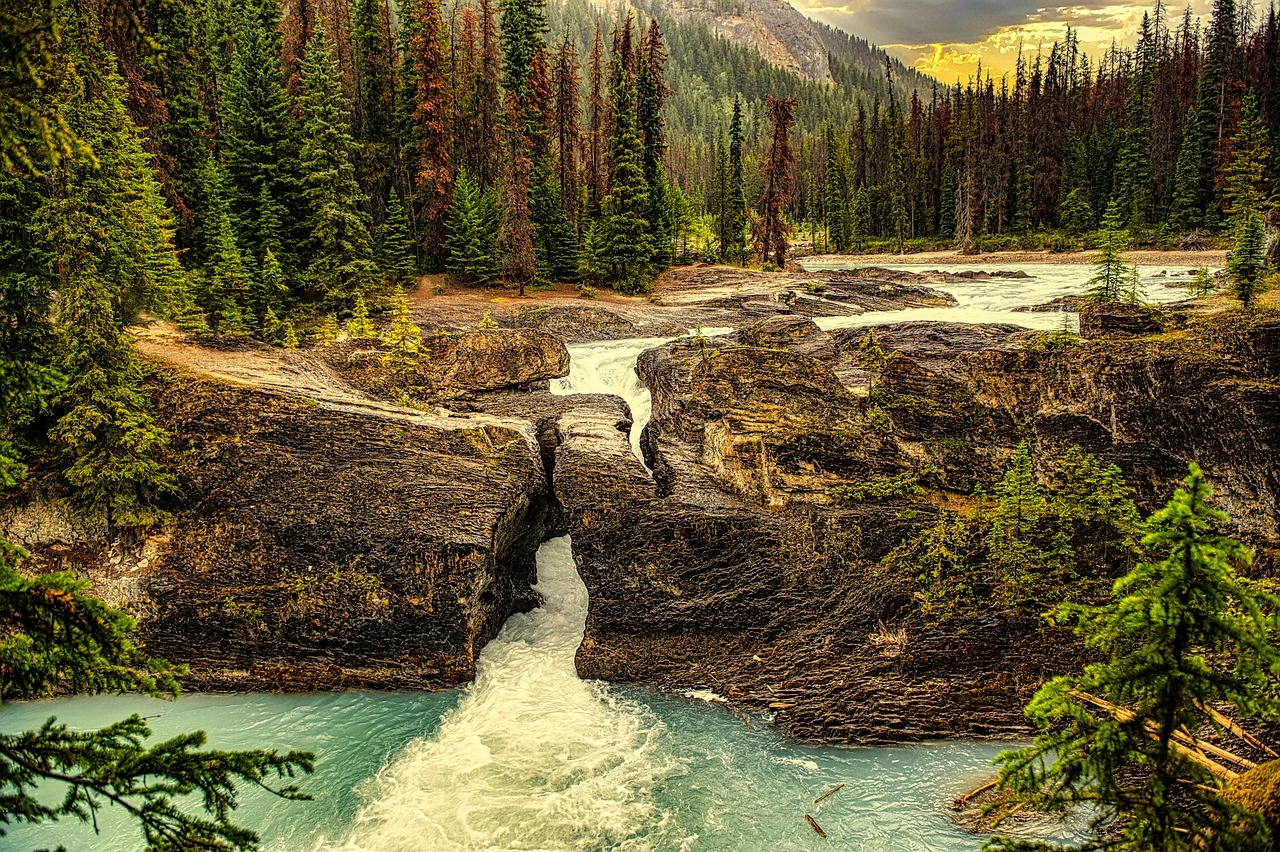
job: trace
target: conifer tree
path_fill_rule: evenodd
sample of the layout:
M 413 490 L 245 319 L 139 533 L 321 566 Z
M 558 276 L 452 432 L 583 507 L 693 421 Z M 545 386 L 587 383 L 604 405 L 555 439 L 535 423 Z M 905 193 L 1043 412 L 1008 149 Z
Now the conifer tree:
M 748 256 L 747 236 L 748 232 L 746 189 L 743 160 L 743 150 L 745 142 L 741 99 L 735 96 L 729 132 L 729 180 L 727 196 L 726 232 L 728 236 L 728 243 L 723 252 L 728 260 L 744 265 Z
M 957 197 L 957 188 L 955 170 L 949 157 L 944 167 L 940 188 L 938 235 L 948 239 L 957 239 L 956 205 Z
M 412 321 L 410 304 L 406 295 L 400 291 L 393 304 L 391 322 L 381 340 L 391 349 L 382 359 L 382 365 L 396 376 L 398 382 L 403 382 L 418 366 L 423 356 L 421 345 L 421 329 Z M 407 392 L 410 388 L 402 388 Z
M 637 124 L 643 148 L 642 162 L 647 188 L 647 203 L 646 220 L 649 224 L 650 241 L 653 247 L 652 264 L 659 269 L 669 266 L 672 260 L 672 226 L 670 205 L 667 194 L 667 179 L 663 163 L 666 144 L 662 110 L 665 101 L 670 92 L 666 87 L 664 69 L 666 59 L 661 28 L 656 18 L 651 20 L 639 47 L 640 56 L 636 76 L 636 98 Z
M 17 440 L 61 380 L 53 367 L 57 337 L 51 317 L 56 281 L 47 248 L 42 245 L 32 221 L 42 201 L 33 183 L 0 170 L 0 319 L 0 418 L 0 490 L 12 486 L 26 474 Z
M 788 245 L 787 238 L 792 228 L 784 217 L 784 210 L 790 201 L 793 183 L 792 168 L 796 159 L 792 149 L 790 134 L 795 121 L 794 114 L 796 103 L 795 99 L 766 96 L 766 114 L 772 126 L 769 149 L 762 168 L 765 178 L 765 184 L 760 203 L 761 220 L 756 242 L 763 258 L 767 263 L 771 255 L 778 269 L 785 268 Z
M 881 375 L 888 361 L 888 357 L 872 327 L 867 333 L 858 348 L 859 353 L 858 358 L 859 364 L 868 375 L 868 395 L 869 397 L 875 392 L 875 383 Z
M 216 225 L 217 229 L 216 242 L 211 246 L 213 253 L 206 265 L 205 287 L 197 300 L 212 321 L 212 330 L 223 336 L 242 336 L 248 332 L 244 317 L 244 308 L 247 304 L 252 285 L 250 277 L 237 243 L 228 213 L 222 212 Z
M 1088 282 L 1087 296 L 1092 300 L 1106 302 L 1121 301 L 1124 294 L 1128 271 L 1123 254 L 1128 244 L 1129 232 L 1124 228 L 1125 214 L 1118 199 L 1113 199 L 1108 205 L 1098 237 L 1098 252 L 1090 259 L 1094 266 L 1094 275 Z
M 610 159 L 612 164 L 610 188 L 602 204 L 600 258 L 610 269 L 610 279 L 617 290 L 630 293 L 648 291 L 653 245 L 646 216 L 649 210 L 647 187 L 643 166 L 642 144 L 636 125 L 634 76 L 627 68 L 623 51 L 615 50 L 613 58 L 613 119 L 610 136 Z
M 1262 213 L 1256 209 L 1245 208 L 1238 204 L 1235 213 L 1233 246 L 1226 265 L 1226 272 L 1234 293 L 1245 308 L 1251 307 L 1261 280 L 1270 267 L 1266 253 L 1266 228 Z
M 155 508 L 158 501 L 175 490 L 175 482 L 162 463 L 169 436 L 152 419 L 143 387 L 142 369 L 129 337 L 119 325 L 108 286 L 82 259 L 71 253 L 63 257 L 77 261 L 64 280 L 58 319 L 64 328 L 60 372 L 69 379 L 61 398 L 65 409 L 50 435 L 69 459 L 65 477 L 76 488 L 74 502 L 93 516 L 102 518 L 110 531 L 117 527 L 149 526 L 165 516 Z
M 390 283 L 400 286 L 409 286 L 416 277 L 416 266 L 411 228 L 405 208 L 397 192 L 392 189 L 385 217 L 385 223 L 380 227 L 379 252 L 379 268 L 384 278 Z
M 446 270 L 471 283 L 485 285 L 493 283 L 498 274 L 499 264 L 495 255 L 496 249 L 494 235 L 497 228 L 497 215 L 490 192 L 482 192 L 465 167 L 458 174 L 448 221 L 446 244 L 447 253 Z
M 280 65 L 281 43 L 277 26 L 279 15 L 276 0 L 254 0 L 244 6 L 235 31 L 235 50 L 220 113 L 223 127 L 222 148 L 224 155 L 230 205 L 240 241 L 251 257 L 261 256 L 262 213 L 258 203 L 264 192 L 279 206 L 278 211 L 298 210 L 298 149 Z M 298 233 L 296 220 L 291 219 L 280 224 L 286 244 Z
M 269 311 L 279 314 L 286 311 L 289 291 L 282 267 L 272 251 L 268 249 L 262 261 L 260 270 L 253 287 L 250 301 L 250 308 L 255 319 L 263 317 Z
M 414 139 L 416 144 L 416 187 L 424 250 L 427 258 L 438 261 L 443 253 L 444 225 L 453 189 L 449 147 L 449 82 L 447 76 L 447 47 L 440 0 L 416 0 L 409 45 L 416 77 L 413 118 Z
M 1155 91 L 1156 36 L 1149 17 L 1144 14 L 1134 57 L 1136 67 L 1134 77 L 1130 82 L 1125 104 L 1126 123 L 1117 167 L 1118 179 L 1118 197 L 1123 199 L 1126 207 L 1125 219 L 1128 226 L 1137 227 L 1148 223 L 1151 203 L 1150 178 L 1151 168 L 1150 157 L 1151 131 Z
M 303 128 L 302 132 L 303 198 L 307 206 L 310 237 L 310 261 L 308 270 L 315 296 L 320 296 L 333 303 L 345 302 L 370 285 L 377 275 L 371 257 L 372 246 L 361 191 L 355 177 L 354 144 L 349 131 L 346 101 L 341 91 L 337 61 L 323 26 L 317 24 L 307 48 L 303 63 Z
M 1244 98 L 1240 119 L 1231 142 L 1232 154 L 1224 174 L 1225 182 L 1223 197 L 1228 219 L 1234 226 L 1239 217 L 1251 211 L 1265 211 L 1270 207 L 1271 187 L 1269 168 L 1271 145 L 1266 128 L 1260 118 L 1256 96 L 1250 92 Z
M 552 173 L 547 158 L 543 158 L 541 165 L 535 168 L 532 188 L 529 198 L 531 219 L 534 225 L 538 274 L 550 280 L 569 281 L 575 279 L 578 263 L 578 245 L 576 229 L 566 215 L 555 177 Z
M 358 292 L 355 295 L 351 318 L 347 322 L 346 330 L 349 337 L 354 338 L 366 338 L 375 336 L 375 328 L 370 318 L 367 306 L 362 293 Z
M 826 152 L 826 165 L 824 178 L 823 195 L 825 214 L 825 223 L 829 244 L 838 253 L 846 252 L 849 248 L 850 237 L 849 233 L 848 206 L 845 198 L 847 189 L 843 153 L 837 141 L 833 128 L 829 124 L 825 130 Z
M 395 128 L 395 85 L 391 17 L 386 0 L 355 0 L 352 4 L 352 39 L 355 55 L 354 135 L 359 144 L 358 180 L 370 201 L 375 220 L 381 222 L 387 210 L 390 190 L 398 163 L 397 136 Z
M 320 345 L 327 348 L 336 340 L 339 334 L 339 325 L 335 314 L 329 313 L 324 316 L 316 332 L 316 338 Z
M 1057 677 L 1040 689 L 1025 711 L 1039 732 L 1032 747 L 1002 753 L 1000 785 L 1020 803 L 1058 814 L 1086 806 L 1092 835 L 1083 848 L 1108 848 L 1123 852 L 1267 849 L 1270 842 L 1256 819 L 1222 797 L 1215 778 L 1185 740 L 1213 723 L 1205 707 L 1229 705 L 1241 716 L 1280 717 L 1280 707 L 1270 686 L 1280 669 L 1280 653 L 1273 643 L 1278 599 L 1239 579 L 1233 566 L 1248 566 L 1252 555 L 1241 544 L 1219 533 L 1229 518 L 1209 505 L 1211 489 L 1194 463 L 1181 489 L 1148 521 L 1143 546 L 1162 560 L 1142 562 L 1115 584 L 1112 602 L 1099 606 L 1061 604 L 1053 617 L 1071 623 L 1087 645 L 1107 659 L 1087 665 L 1081 675 Z M 1078 847 L 1000 837 L 987 844 L 991 850 L 1052 850 Z
M 313 771 L 314 755 L 302 752 L 204 750 L 204 733 L 182 734 L 149 748 L 146 743 L 152 732 L 143 718 L 135 715 L 99 730 L 72 729 L 52 718 L 38 730 L 0 733 L 0 787 L 6 792 L 0 810 L 5 822 L 45 823 L 70 817 L 85 821 L 107 804 L 121 805 L 137 820 L 147 849 L 198 849 L 247 850 L 257 848 L 258 835 L 231 822 L 239 783 L 266 789 L 286 799 L 307 799 L 292 783 L 276 789 L 270 781 Z M 37 698 L 64 691 L 97 693 L 132 692 L 171 697 L 179 693 L 175 668 L 166 661 L 147 657 L 128 639 L 135 626 L 131 618 L 89 595 L 89 583 L 64 572 L 33 574 L 20 568 L 28 554 L 0 539 L 0 598 L 7 616 L 4 635 L 8 659 L 0 699 Z

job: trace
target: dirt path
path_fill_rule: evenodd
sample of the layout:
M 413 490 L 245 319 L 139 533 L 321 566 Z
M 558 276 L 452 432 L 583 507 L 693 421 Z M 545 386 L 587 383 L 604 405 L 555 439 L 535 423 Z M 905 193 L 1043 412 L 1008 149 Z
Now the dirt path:
M 978 265 L 996 269 L 1002 264 L 1026 264 L 1033 263 L 1065 265 L 1090 263 L 1094 252 L 1053 253 L 1046 251 L 1013 251 L 978 254 L 963 254 L 957 251 L 937 251 L 908 254 L 815 255 L 796 259 L 800 262 L 850 262 L 869 265 L 898 264 L 927 265 Z M 1137 250 L 1124 253 L 1128 262 L 1146 266 L 1164 266 L 1176 268 L 1222 267 L 1226 260 L 1227 251 L 1171 251 Z

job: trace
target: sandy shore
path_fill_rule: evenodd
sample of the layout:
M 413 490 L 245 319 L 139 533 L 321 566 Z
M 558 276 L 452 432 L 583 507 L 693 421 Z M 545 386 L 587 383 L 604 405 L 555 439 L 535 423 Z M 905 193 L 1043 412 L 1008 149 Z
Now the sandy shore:
M 1046 251 L 1017 251 L 965 254 L 955 251 L 937 251 L 908 254 L 816 255 L 795 258 L 799 262 L 855 262 L 868 265 L 886 264 L 939 265 L 970 265 L 994 268 L 1002 264 L 1088 264 L 1094 252 L 1051 253 Z M 1221 250 L 1201 251 L 1170 251 L 1136 250 L 1124 253 L 1127 261 L 1145 266 L 1158 266 L 1176 268 L 1220 267 L 1225 264 L 1227 252 Z

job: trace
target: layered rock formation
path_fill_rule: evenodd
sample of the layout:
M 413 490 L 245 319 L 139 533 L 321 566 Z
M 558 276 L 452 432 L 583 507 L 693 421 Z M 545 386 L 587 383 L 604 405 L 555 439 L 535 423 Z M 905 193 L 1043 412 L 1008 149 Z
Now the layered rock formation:
M 1203 320 L 1172 336 L 1117 337 L 1080 343 L 1005 327 L 910 322 L 876 329 L 890 356 L 868 397 L 866 371 L 857 354 L 866 328 L 825 334 L 804 319 L 773 318 L 727 339 L 669 344 L 642 355 L 639 371 L 654 393 L 654 417 L 643 441 L 656 481 L 648 483 L 617 437 L 611 456 L 597 450 L 608 435 L 596 433 L 588 453 L 566 438 L 556 462 L 555 485 L 593 601 L 579 666 L 585 676 L 653 683 L 671 689 L 708 688 L 742 706 L 775 711 L 778 725 L 800 737 L 861 742 L 953 735 L 1008 734 L 1024 730 L 1020 707 L 1046 676 L 1078 666 L 1081 650 L 1070 634 L 1046 626 L 1037 609 L 981 609 L 940 624 L 923 617 L 913 593 L 919 584 L 885 557 L 934 525 L 952 501 L 999 477 L 1018 442 L 1030 440 L 1045 471 L 1074 444 L 1122 467 L 1148 509 L 1162 503 L 1190 460 L 1198 459 L 1213 478 L 1220 501 L 1251 540 L 1275 547 L 1280 483 L 1273 453 L 1280 444 L 1280 321 Z M 929 471 L 927 494 L 848 506 L 832 503 L 831 487 Z M 1160 321 L 1172 327 L 1186 321 L 1175 314 Z
M 213 350 L 152 330 L 139 348 L 172 378 L 156 381 L 157 416 L 174 436 L 173 466 L 182 486 L 171 524 L 145 541 L 116 540 L 71 524 L 48 499 L 0 507 L 0 533 L 34 548 L 34 567 L 64 567 L 91 576 L 103 594 L 137 613 L 149 651 L 193 666 L 192 685 L 215 688 L 433 687 L 470 678 L 475 656 L 511 612 L 533 605 L 533 552 L 544 537 L 569 531 L 592 602 L 578 664 L 582 675 L 680 689 L 708 688 L 741 707 L 768 711 L 793 736 L 828 741 L 861 742 L 1022 732 L 1021 704 L 1047 675 L 1079 665 L 1079 649 L 1070 636 L 1047 627 L 1037 609 L 977 608 L 940 623 L 921 613 L 918 580 L 892 556 L 1001 474 L 1022 439 L 1047 466 L 1073 445 L 1120 465 L 1148 508 L 1162 502 L 1190 459 L 1200 460 L 1241 529 L 1263 548 L 1264 569 L 1279 538 L 1280 322 L 1270 315 L 1086 313 L 1083 326 L 1098 338 L 1084 342 L 1005 327 L 907 321 L 875 328 L 885 361 L 865 358 L 866 327 L 822 332 L 810 318 L 947 302 L 926 277 L 880 272 L 766 275 L 723 268 L 686 270 L 648 302 L 608 306 L 570 302 L 497 314 L 502 330 L 425 334 L 430 357 L 409 377 L 387 373 L 384 346 L 368 339 L 295 354 L 257 346 Z M 630 450 L 631 413 L 617 396 L 551 396 L 547 382 L 568 372 L 567 341 L 676 333 L 701 321 L 736 326 L 734 336 L 682 338 L 647 351 L 637 365 L 654 401 L 642 444 L 652 475 Z M 917 477 L 924 492 L 847 505 L 832 499 L 833 487 Z M 447 407 L 427 411 L 391 402 L 406 382 Z

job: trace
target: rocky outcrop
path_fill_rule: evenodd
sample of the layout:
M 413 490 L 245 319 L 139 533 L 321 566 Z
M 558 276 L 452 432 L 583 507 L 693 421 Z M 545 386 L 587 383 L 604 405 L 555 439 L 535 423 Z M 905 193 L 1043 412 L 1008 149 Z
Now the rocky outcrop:
M 1022 439 L 1030 441 L 1044 471 L 1074 444 L 1120 466 L 1148 509 L 1163 502 L 1191 459 L 1199 459 L 1246 536 L 1268 548 L 1279 539 L 1275 453 L 1280 437 L 1280 322 L 1234 315 L 1207 319 L 1165 318 L 1161 327 L 1187 326 L 1181 332 L 1080 342 L 1008 327 L 913 322 L 877 327 L 877 338 L 890 355 L 882 371 L 869 377 L 857 351 L 866 328 L 825 333 L 801 317 L 770 317 L 730 338 L 676 341 L 643 354 L 638 368 L 653 394 L 653 417 L 643 442 L 655 481 L 626 453 L 625 439 L 601 427 L 586 445 L 579 434 L 566 434 L 557 453 L 554 482 L 593 603 L 578 663 L 585 676 L 650 683 L 669 689 L 711 689 L 740 707 L 774 711 L 776 722 L 795 737 L 863 742 L 955 735 L 1008 735 L 1025 731 L 1021 707 L 1046 676 L 1076 668 L 1083 651 L 1071 635 L 1045 624 L 1036 608 L 979 608 L 937 623 L 921 614 L 917 580 L 888 555 L 922 536 L 979 485 L 990 486 Z M 847 505 L 832 500 L 832 487 L 904 476 L 918 475 L 924 491 Z
M 532 329 L 494 329 L 470 332 L 427 334 L 422 341 L 422 359 L 407 375 L 393 373 L 384 362 L 390 349 L 377 338 L 342 341 L 326 351 L 327 360 L 343 378 L 357 387 L 384 397 L 394 397 L 394 387 L 413 387 L 417 396 L 427 399 L 442 400 L 474 393 L 511 388 L 547 387 L 548 380 L 568 375 L 570 355 L 561 340 L 543 331 Z
M 165 361 L 174 376 L 156 387 L 157 420 L 173 435 L 171 466 L 180 487 L 169 524 L 145 541 L 114 538 L 64 522 L 55 505 L 36 501 L 0 513 L 3 532 L 33 550 L 32 568 L 63 568 L 91 577 L 99 591 L 137 615 L 148 652 L 192 666 L 188 687 L 222 689 L 420 688 L 454 685 L 473 677 L 475 657 L 512 612 L 533 607 L 534 554 L 544 534 L 550 499 L 537 432 L 530 423 L 497 417 L 448 418 L 367 400 L 329 380 L 305 385 L 307 393 L 270 391 L 177 368 Z
M 676 0 L 663 6 L 663 12 L 678 20 L 696 20 L 704 22 L 712 32 L 740 45 L 754 49 L 771 64 L 818 82 L 829 83 L 833 80 L 828 61 L 828 52 L 813 24 L 785 0 L 740 0 L 729 4 L 707 0 Z
M 1158 313 L 1150 309 L 1134 305 L 1102 303 L 1084 304 L 1080 309 L 1079 328 L 1081 336 L 1092 339 L 1107 337 L 1137 337 L 1161 332 L 1162 328 Z

